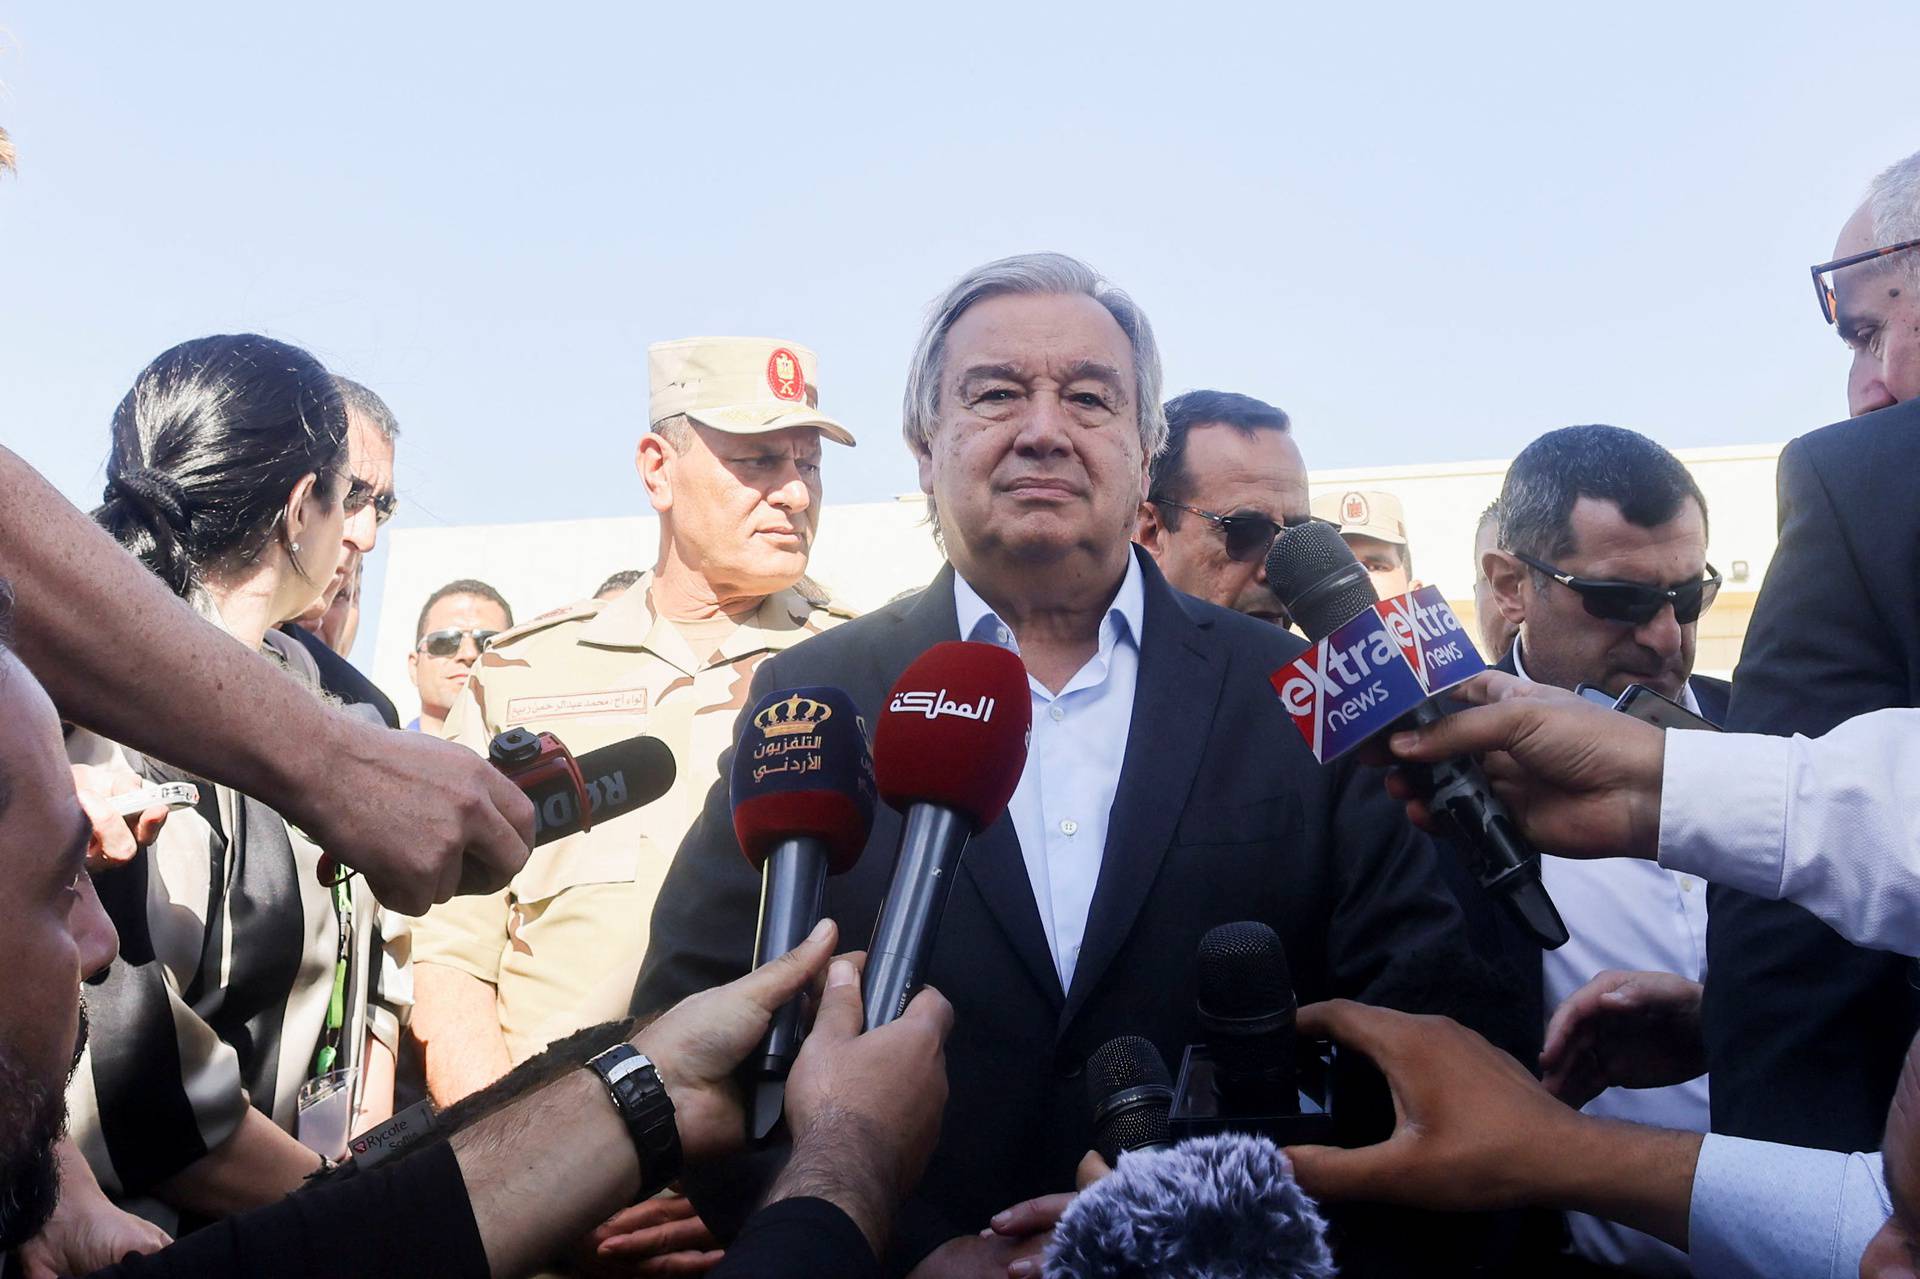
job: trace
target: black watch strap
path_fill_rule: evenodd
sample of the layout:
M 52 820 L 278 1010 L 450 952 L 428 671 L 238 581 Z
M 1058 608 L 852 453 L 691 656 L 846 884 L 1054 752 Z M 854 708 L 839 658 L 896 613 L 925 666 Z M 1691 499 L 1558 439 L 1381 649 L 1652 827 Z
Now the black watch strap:
M 621 1043 L 595 1056 L 587 1063 L 606 1086 L 613 1103 L 625 1123 L 638 1154 L 642 1175 L 641 1199 L 648 1198 L 670 1184 L 680 1174 L 682 1151 L 672 1102 L 653 1063 L 629 1044 Z

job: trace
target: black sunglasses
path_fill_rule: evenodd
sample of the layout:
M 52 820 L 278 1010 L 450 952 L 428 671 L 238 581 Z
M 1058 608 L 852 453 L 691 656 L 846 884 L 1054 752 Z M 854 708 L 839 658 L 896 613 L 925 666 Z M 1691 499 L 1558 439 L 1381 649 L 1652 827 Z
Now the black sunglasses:
M 355 476 L 351 481 L 342 503 L 344 513 L 351 517 L 371 504 L 376 511 L 376 526 L 384 526 L 393 516 L 397 508 L 397 497 L 392 493 L 376 493 L 371 484 Z
M 1212 524 L 1222 533 L 1229 559 L 1242 563 L 1264 560 L 1273 542 L 1283 529 L 1292 525 L 1279 523 L 1262 516 L 1247 514 L 1224 515 L 1163 498 L 1149 496 L 1148 500 L 1156 505 L 1177 509 L 1196 515 Z M 1314 522 L 1319 517 L 1307 517 L 1298 523 Z
M 1829 277 L 1840 270 L 1894 254 L 1920 247 L 1920 240 L 1909 240 L 1884 246 L 1812 266 L 1810 270 L 1823 316 L 1830 325 L 1836 323 L 1837 303 L 1833 281 Z
M 458 628 L 445 628 L 425 634 L 418 642 L 416 648 L 428 655 L 442 658 L 451 657 L 457 654 L 465 638 L 471 637 L 477 650 L 484 650 L 488 642 L 501 632 L 497 629 L 485 629 L 465 630 Z
M 1709 563 L 1705 577 L 1669 588 L 1634 582 L 1584 578 L 1575 576 L 1526 554 L 1513 552 L 1516 558 L 1579 594 L 1587 613 L 1599 619 L 1642 625 L 1656 617 L 1663 608 L 1672 604 L 1677 624 L 1686 625 L 1697 621 L 1703 611 L 1712 604 L 1722 583 L 1721 575 Z

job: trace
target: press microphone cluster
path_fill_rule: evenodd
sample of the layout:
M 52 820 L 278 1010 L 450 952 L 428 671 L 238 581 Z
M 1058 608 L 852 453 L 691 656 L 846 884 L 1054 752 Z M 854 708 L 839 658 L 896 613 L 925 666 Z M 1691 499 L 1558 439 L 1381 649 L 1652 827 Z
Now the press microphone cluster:
M 858 861 L 871 828 L 876 789 L 864 726 L 849 695 L 834 686 L 811 686 L 772 692 L 754 707 L 733 758 L 730 791 L 733 825 L 744 855 L 764 876 L 753 963 L 756 968 L 796 947 L 821 919 L 826 877 L 845 873 Z M 777 1011 L 756 1053 L 745 1066 L 754 1096 L 749 1130 L 754 1140 L 764 1140 L 781 1116 L 785 1082 L 802 1042 L 802 1005 L 797 998 Z
M 1024 768 L 1031 723 L 1031 706 L 1026 669 L 1016 653 L 988 644 L 950 640 L 932 647 L 906 669 L 892 689 L 877 722 L 872 754 L 880 798 L 904 816 L 894 873 L 876 921 L 862 981 L 865 1023 L 869 1030 L 897 1019 L 923 982 L 941 916 L 968 839 L 1001 817 Z
M 1432 587 L 1381 603 L 1368 575 L 1333 524 L 1313 520 L 1287 529 L 1273 543 L 1266 564 L 1267 584 L 1316 647 L 1274 677 L 1275 688 L 1322 761 L 1382 733 L 1435 723 L 1444 713 L 1430 698 L 1457 676 L 1484 667 L 1457 621 Z M 1568 932 L 1541 880 L 1538 854 L 1528 846 L 1476 763 L 1465 757 L 1432 765 L 1432 808 L 1458 832 L 1481 887 L 1497 896 L 1542 948 L 1555 949 L 1568 939 Z

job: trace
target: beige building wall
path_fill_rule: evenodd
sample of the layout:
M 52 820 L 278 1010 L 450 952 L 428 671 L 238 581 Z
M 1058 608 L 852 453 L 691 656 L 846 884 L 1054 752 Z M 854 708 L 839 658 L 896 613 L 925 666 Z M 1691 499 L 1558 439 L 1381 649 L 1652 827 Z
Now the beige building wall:
M 649 567 L 655 558 L 658 522 L 650 516 L 391 530 L 371 675 L 410 719 L 418 706 L 405 666 L 421 604 L 434 589 L 458 577 L 478 577 L 501 591 L 522 621 L 590 594 L 603 579 L 620 569 Z M 1774 473 L 1781 444 L 1678 451 L 1707 495 L 1710 512 L 1709 559 L 1728 579 L 1718 601 L 1701 622 L 1697 670 L 1723 676 L 1732 671 L 1775 540 Z M 1463 621 L 1472 622 L 1472 536 L 1480 513 L 1498 492 L 1507 464 L 1504 460 L 1318 471 L 1309 476 L 1313 493 L 1375 488 L 1395 493 L 1405 505 L 1416 576 L 1441 588 Z M 924 499 L 916 494 L 888 502 L 825 506 L 810 574 L 840 599 L 863 611 L 926 584 L 943 560 L 924 521 Z

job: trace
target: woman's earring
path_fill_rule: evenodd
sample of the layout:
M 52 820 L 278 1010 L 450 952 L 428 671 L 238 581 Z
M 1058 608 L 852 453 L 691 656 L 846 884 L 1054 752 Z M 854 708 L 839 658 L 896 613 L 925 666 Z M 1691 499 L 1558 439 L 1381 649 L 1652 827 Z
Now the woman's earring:
M 293 541 L 289 543 L 289 549 L 291 554 L 297 555 L 300 550 L 300 545 L 298 541 Z

